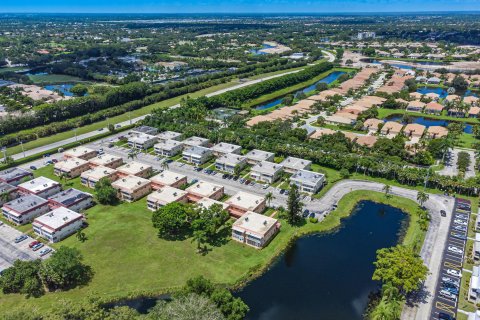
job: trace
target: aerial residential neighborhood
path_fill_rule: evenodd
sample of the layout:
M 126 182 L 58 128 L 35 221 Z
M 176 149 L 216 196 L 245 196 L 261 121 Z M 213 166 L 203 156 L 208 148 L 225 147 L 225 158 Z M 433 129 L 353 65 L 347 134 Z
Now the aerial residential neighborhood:
M 274 320 L 313 319 L 386 320 L 480 320 L 480 10 L 476 1 L 391 0 L 265 1 L 116 2 L 108 0 L 72 3 L 25 1 L 0 3 L 0 318 L 29 320 L 70 319 Z

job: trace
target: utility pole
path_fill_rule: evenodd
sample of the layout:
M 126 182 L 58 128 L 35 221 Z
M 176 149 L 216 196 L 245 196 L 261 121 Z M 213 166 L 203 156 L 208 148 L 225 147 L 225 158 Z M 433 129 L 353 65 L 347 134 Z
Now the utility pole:
M 24 142 L 20 141 L 21 148 L 22 148 L 23 156 L 25 159 L 25 152 L 24 148 L 23 143 Z

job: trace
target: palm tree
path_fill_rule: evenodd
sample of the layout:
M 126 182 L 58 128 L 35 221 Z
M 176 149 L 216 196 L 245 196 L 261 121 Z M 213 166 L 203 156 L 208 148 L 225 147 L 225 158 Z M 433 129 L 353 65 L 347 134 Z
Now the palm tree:
M 385 195 L 388 199 L 390 197 L 391 187 L 390 185 L 384 185 L 383 190 L 385 194 Z
M 135 160 L 133 159 L 137 158 L 137 153 L 133 151 L 132 151 L 128 153 L 128 159 Z
M 167 161 L 163 161 L 161 164 L 161 169 L 164 170 L 164 171 L 169 169 L 169 165 Z
M 265 196 L 265 200 L 267 201 L 268 205 L 269 207 L 271 202 L 274 198 L 275 198 L 272 192 L 268 192 Z
M 421 207 L 423 207 L 424 203 L 429 200 L 429 195 L 426 193 L 422 191 L 419 191 L 417 194 L 417 200 L 420 204 Z
M 3 203 L 5 203 L 9 201 L 10 199 L 10 194 L 7 192 L 2 192 L 0 195 L 0 201 Z

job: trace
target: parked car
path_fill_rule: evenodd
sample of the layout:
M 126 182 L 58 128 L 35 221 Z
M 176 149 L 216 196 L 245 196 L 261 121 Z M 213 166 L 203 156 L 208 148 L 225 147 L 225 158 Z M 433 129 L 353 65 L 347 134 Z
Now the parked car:
M 286 190 L 282 189 L 280 190 L 280 194 L 284 194 Z
M 266 189 L 270 186 L 268 184 L 264 184 L 262 188 L 265 189 Z
M 19 243 L 27 239 L 28 237 L 26 235 L 22 235 L 20 236 L 16 238 L 15 238 L 14 242 L 17 243 Z
M 451 283 L 458 286 L 460 285 L 460 280 L 457 280 L 459 279 L 444 276 L 443 278 L 442 276 L 442 281 L 444 282 Z
M 456 296 L 458 296 L 459 292 L 460 291 L 456 288 L 452 287 L 442 287 L 442 290 L 445 290 L 455 295 Z
M 236 181 L 239 179 L 239 176 L 234 176 L 233 180 Z
M 446 217 L 446 214 L 445 210 L 440 210 L 440 213 L 442 217 Z
M 288 195 L 289 194 L 289 190 L 285 190 L 284 195 Z
M 240 178 L 239 181 L 242 185 L 245 181 L 245 179 L 244 178 Z
M 457 233 L 453 233 L 452 231 L 452 237 L 462 240 L 467 240 L 467 237 L 464 235 Z
M 455 320 L 455 318 L 454 318 L 448 314 L 441 312 L 439 312 L 438 317 L 439 320 Z
M 461 219 L 464 220 L 468 220 L 468 216 L 466 215 L 457 213 L 455 216 L 455 218 Z
M 461 272 L 457 270 L 453 269 L 448 269 L 447 268 L 446 273 L 452 276 L 460 277 L 461 279 L 462 275 Z
M 41 242 L 34 240 L 36 241 L 34 241 L 29 244 L 29 248 L 31 248 Z
M 312 212 L 309 214 L 309 218 L 315 218 L 315 214 L 316 213 Z
M 169 164 L 173 162 L 173 160 L 169 159 L 168 159 L 165 161 Z
M 39 252 L 40 256 L 44 256 L 51 252 L 53 250 L 50 248 L 47 248 L 43 249 Z
M 453 288 L 458 289 L 459 287 L 459 286 L 453 283 L 449 282 L 442 282 L 442 287 L 449 288 Z
M 459 225 L 455 225 L 457 226 L 453 226 L 453 230 L 454 229 L 458 231 L 467 231 L 467 227 Z
M 39 243 L 34 246 L 32 248 L 33 251 L 36 251 L 43 247 L 44 245 L 43 243 Z
M 227 175 L 228 174 L 223 174 L 222 177 L 222 179 L 226 179 Z
M 463 250 L 455 246 L 448 246 L 448 250 L 454 253 L 461 254 L 463 254 Z
M 190 182 L 193 184 L 197 183 L 198 181 L 198 179 L 194 179 Z
M 456 224 L 460 225 L 467 226 L 467 222 L 459 219 L 455 219 L 454 222 Z
M 29 167 L 31 170 L 37 170 L 37 167 L 32 165 Z
M 439 295 L 447 299 L 449 299 L 455 301 L 456 301 L 456 296 L 450 292 L 446 290 L 440 290 Z
M 57 163 L 59 161 L 57 159 L 53 159 L 51 160 L 53 163 Z

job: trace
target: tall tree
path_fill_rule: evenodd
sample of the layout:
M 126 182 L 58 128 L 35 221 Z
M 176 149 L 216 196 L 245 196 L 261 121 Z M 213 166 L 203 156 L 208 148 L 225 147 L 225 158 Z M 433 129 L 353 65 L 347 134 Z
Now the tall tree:
M 426 193 L 422 191 L 418 191 L 417 196 L 417 201 L 421 204 L 419 205 L 423 207 L 424 203 L 429 200 L 429 195 Z
M 290 224 L 294 224 L 295 223 L 299 220 L 303 205 L 300 200 L 300 194 L 296 185 L 292 184 L 289 195 L 287 201 L 287 219 Z
M 108 178 L 102 178 L 95 184 L 95 188 L 94 188 L 96 196 L 97 201 L 102 204 L 107 205 L 112 205 L 118 202 L 117 191 L 116 189 L 112 187 L 111 182 Z

